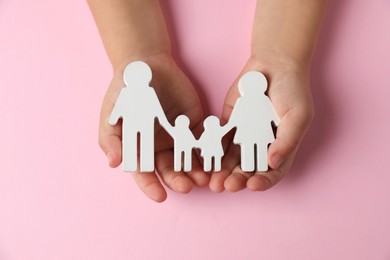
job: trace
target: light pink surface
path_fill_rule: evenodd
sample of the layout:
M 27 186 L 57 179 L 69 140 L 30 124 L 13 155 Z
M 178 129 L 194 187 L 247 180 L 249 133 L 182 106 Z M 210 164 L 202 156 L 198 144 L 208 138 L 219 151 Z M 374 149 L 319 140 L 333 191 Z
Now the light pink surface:
M 135 185 L 130 174 L 108 168 L 105 157 L 97 146 L 97 128 L 100 104 L 111 75 L 111 70 L 89 10 L 85 1 L 29 1 L 15 0 L 0 2 L 0 216 L 0 260 L 171 259 L 328 259 L 383 260 L 390 259 L 390 172 L 388 168 L 390 140 L 390 84 L 390 1 L 336 0 L 330 2 L 313 64 L 312 85 L 318 115 L 299 153 L 292 171 L 278 186 L 264 193 L 249 192 L 214 194 L 206 189 L 198 189 L 186 196 L 170 192 L 166 203 L 156 204 L 145 197 Z M 248 58 L 251 25 L 255 1 L 230 0 L 192 1 L 169 0 L 165 7 L 175 37 L 176 54 L 197 85 L 210 112 L 218 115 L 221 111 L 224 94 Z

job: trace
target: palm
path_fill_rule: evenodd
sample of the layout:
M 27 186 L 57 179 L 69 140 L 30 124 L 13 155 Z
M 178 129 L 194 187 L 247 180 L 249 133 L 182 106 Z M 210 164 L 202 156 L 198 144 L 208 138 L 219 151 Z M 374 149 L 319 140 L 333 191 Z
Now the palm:
M 215 191 L 220 192 L 225 188 L 230 191 L 237 191 L 247 187 L 252 190 L 266 190 L 274 185 L 288 172 L 300 142 L 311 121 L 313 114 L 313 106 L 307 78 L 299 74 L 291 73 L 281 73 L 277 74 L 273 74 L 268 89 L 268 94 L 271 99 L 278 114 L 282 120 L 278 128 L 275 142 L 269 148 L 269 164 L 271 168 L 267 173 L 246 173 L 241 170 L 239 157 L 240 151 L 239 147 L 231 144 L 231 136 L 228 150 L 223 161 L 223 171 L 220 173 L 214 173 L 210 183 L 210 188 Z M 237 81 L 235 83 L 226 96 L 223 113 L 223 120 L 227 123 L 233 107 L 239 95 L 237 88 Z M 283 164 L 277 165 L 273 160 L 275 154 L 283 154 Z M 247 71 L 256 69 L 249 65 L 243 70 L 243 74 Z
M 153 77 L 151 85 L 155 90 L 168 120 L 171 124 L 175 121 L 176 117 L 182 114 L 188 116 L 191 122 L 190 126 L 193 130 L 203 119 L 203 114 L 199 99 L 197 94 L 189 80 L 170 57 L 163 56 L 145 60 L 151 68 L 153 73 Z M 188 174 L 173 172 L 173 144 L 172 140 L 159 124 L 156 126 L 155 147 L 155 159 L 156 169 L 163 182 L 170 188 L 178 192 L 185 193 L 190 191 L 194 182 L 197 186 L 202 186 L 208 183 L 208 177 L 202 171 L 198 161 L 194 157 L 193 164 L 193 170 Z M 118 72 L 114 77 L 107 92 L 102 106 L 99 136 L 103 150 L 108 150 L 115 153 L 110 163 L 111 167 L 117 167 L 121 161 L 121 140 L 122 128 L 120 123 L 113 127 L 108 125 L 108 118 L 112 110 L 120 91 L 124 85 L 122 73 Z M 157 176 L 156 173 L 140 173 L 136 172 L 133 175 L 140 189 L 144 191 L 147 196 L 159 202 L 165 200 L 166 193 Z M 110 149 L 106 148 L 110 145 Z
M 176 118 L 180 115 L 185 115 L 189 117 L 191 123 L 190 128 L 193 129 L 199 125 L 203 119 L 203 113 L 199 98 L 191 83 L 181 70 L 174 63 L 170 64 L 164 63 L 162 68 L 155 70 L 151 84 L 155 90 L 169 122 L 173 125 Z M 161 126 L 157 126 L 157 134 L 155 142 L 157 155 L 160 153 L 173 148 L 173 143 L 165 131 L 162 131 Z

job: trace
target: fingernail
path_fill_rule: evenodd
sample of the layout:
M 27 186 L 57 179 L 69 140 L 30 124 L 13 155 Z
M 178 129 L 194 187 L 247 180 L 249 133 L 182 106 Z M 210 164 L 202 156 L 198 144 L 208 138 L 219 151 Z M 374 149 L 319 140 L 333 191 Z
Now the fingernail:
M 276 153 L 273 157 L 272 155 L 271 162 L 274 167 L 272 168 L 278 168 L 282 162 L 282 158 L 277 154 Z

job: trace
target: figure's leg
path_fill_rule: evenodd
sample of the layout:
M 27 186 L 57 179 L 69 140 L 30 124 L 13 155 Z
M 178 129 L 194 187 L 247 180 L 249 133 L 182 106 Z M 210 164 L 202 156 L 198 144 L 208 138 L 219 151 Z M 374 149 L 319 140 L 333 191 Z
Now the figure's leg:
M 221 171 L 221 156 L 218 156 L 214 157 L 214 172 L 218 172 Z
M 192 167 L 192 149 L 188 150 L 190 151 L 184 151 L 184 171 L 187 172 L 191 171 Z
M 146 130 L 141 132 L 140 143 L 140 171 L 143 172 L 153 172 L 155 168 L 154 165 L 154 133 L 153 129 L 144 129 L 142 130 Z
M 175 146 L 174 149 L 174 171 L 177 172 L 181 171 L 182 167 L 182 151 Z
M 254 171 L 255 168 L 254 163 L 255 163 L 254 160 L 255 155 L 254 154 L 254 145 L 245 145 L 241 144 L 241 167 L 242 171 L 246 172 L 250 172 Z
M 203 167 L 205 172 L 207 172 L 211 171 L 211 157 L 208 156 L 206 157 L 207 156 L 203 157 Z
M 133 172 L 137 170 L 137 133 L 133 133 L 131 134 L 130 134 L 125 137 L 124 138 L 122 142 L 122 166 L 124 171 L 129 172 Z
M 259 171 L 264 172 L 268 170 L 268 149 L 267 145 L 263 145 L 259 143 L 257 143 L 256 146 L 257 156 L 256 157 L 257 169 L 255 170 Z

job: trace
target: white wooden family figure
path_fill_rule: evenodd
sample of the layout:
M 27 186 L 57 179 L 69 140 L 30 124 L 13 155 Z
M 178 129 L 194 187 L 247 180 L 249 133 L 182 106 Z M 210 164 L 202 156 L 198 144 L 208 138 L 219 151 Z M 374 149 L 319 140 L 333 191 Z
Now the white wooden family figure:
M 198 141 L 193 135 L 189 127 L 190 121 L 187 116 L 181 115 L 176 118 L 174 126 L 170 125 L 156 94 L 153 88 L 149 86 L 152 78 L 152 72 L 149 66 L 140 60 L 131 63 L 125 68 L 124 75 L 125 86 L 121 91 L 109 119 L 109 124 L 114 125 L 122 118 L 122 157 L 123 171 L 137 171 L 137 139 L 139 134 L 140 166 L 140 172 L 154 172 L 154 125 L 156 117 L 160 124 L 174 140 L 174 170 L 187 172 L 192 170 L 192 150 L 200 147 L 204 171 L 220 171 L 223 154 L 222 139 L 233 127 L 236 131 L 233 142 L 240 145 L 241 155 L 241 169 L 246 172 L 259 171 L 268 171 L 268 145 L 275 140 L 271 122 L 279 126 L 280 120 L 270 100 L 265 94 L 267 87 L 267 81 L 264 75 L 257 71 L 251 71 L 243 75 L 239 81 L 238 86 L 240 96 L 237 100 L 227 124 L 222 127 L 218 118 L 214 116 L 207 117 L 204 122 L 204 131 Z

